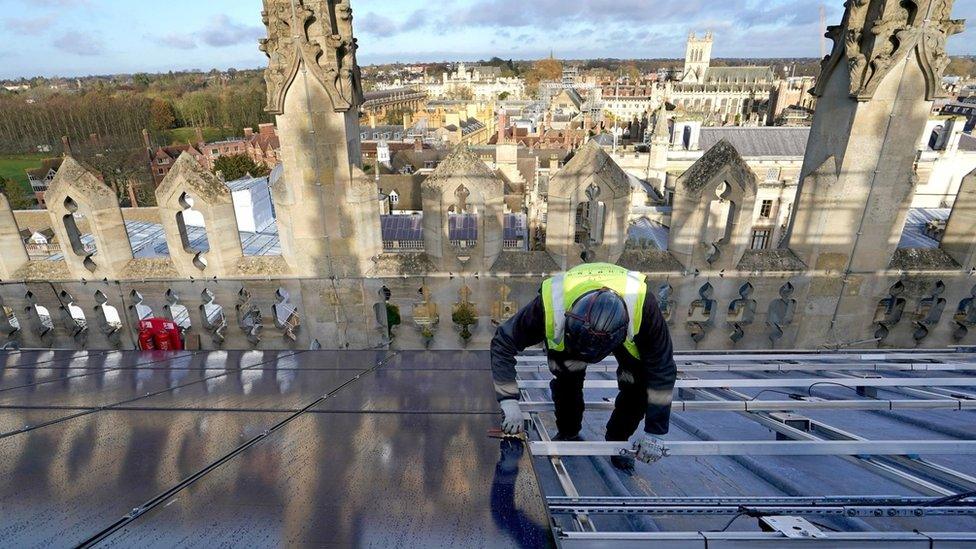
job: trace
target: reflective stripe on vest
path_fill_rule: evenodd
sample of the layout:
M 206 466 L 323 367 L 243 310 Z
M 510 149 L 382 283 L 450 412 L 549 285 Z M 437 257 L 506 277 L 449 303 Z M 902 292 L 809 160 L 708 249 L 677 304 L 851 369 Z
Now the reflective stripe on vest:
M 633 357 L 640 358 L 635 341 L 636 335 L 640 330 L 644 305 L 647 293 L 646 276 L 611 264 L 585 264 L 543 282 L 542 295 L 546 318 L 546 336 L 548 349 L 559 352 L 565 351 L 565 332 L 567 307 L 571 308 L 579 298 L 588 293 L 605 288 L 612 290 L 623 298 L 630 318 L 627 337 L 624 346 Z

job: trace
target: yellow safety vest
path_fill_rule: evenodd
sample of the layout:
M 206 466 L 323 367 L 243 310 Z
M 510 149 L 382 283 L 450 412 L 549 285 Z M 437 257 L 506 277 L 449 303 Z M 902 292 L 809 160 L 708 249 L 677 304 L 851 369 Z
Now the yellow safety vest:
M 546 280 L 541 288 L 546 321 L 546 337 L 549 350 L 560 352 L 565 350 L 565 331 L 567 307 L 571 308 L 579 298 L 588 293 L 606 288 L 613 291 L 622 297 L 626 305 L 630 320 L 627 336 L 624 346 L 633 357 L 640 358 L 635 339 L 641 325 L 644 305 L 647 294 L 646 276 L 612 264 L 599 263 L 581 265 L 566 272 Z

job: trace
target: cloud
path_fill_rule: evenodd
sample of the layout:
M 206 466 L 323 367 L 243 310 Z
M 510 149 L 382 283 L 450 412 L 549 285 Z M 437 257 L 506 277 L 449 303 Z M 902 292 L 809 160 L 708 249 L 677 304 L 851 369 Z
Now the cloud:
M 209 23 L 198 33 L 204 43 L 213 47 L 223 47 L 249 43 L 256 43 L 265 33 L 264 27 L 245 25 L 232 20 L 226 14 L 219 14 L 211 19 Z
M 379 37 L 389 37 L 399 33 L 399 25 L 392 19 L 374 12 L 370 12 L 358 20 L 358 24 L 357 31 L 367 34 Z
M 99 38 L 84 32 L 76 31 L 69 31 L 62 34 L 53 41 L 54 46 L 67 53 L 83 56 L 96 56 L 104 53 L 104 46 L 102 42 Z
M 152 38 L 155 42 L 163 46 L 176 49 L 186 50 L 195 49 L 197 46 L 197 42 L 193 36 L 185 34 L 172 33 L 163 36 L 153 37 Z
M 27 32 L 34 35 L 47 29 L 51 24 L 55 22 L 57 18 L 55 14 L 42 15 L 44 16 L 18 18 L 14 17 L 8 18 L 3 20 L 3 27 L 12 32 Z

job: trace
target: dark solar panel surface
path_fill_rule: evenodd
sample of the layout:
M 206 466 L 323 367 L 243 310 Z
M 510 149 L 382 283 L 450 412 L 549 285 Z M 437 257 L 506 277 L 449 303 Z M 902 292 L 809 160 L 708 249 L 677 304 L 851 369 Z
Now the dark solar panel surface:
M 423 217 L 419 215 L 385 215 L 381 218 L 383 241 L 423 241 Z
M 547 517 L 527 453 L 502 452 L 500 442 L 485 435 L 498 422 L 485 353 L 297 352 L 186 352 L 174 353 L 94 352 L 32 352 L 0 354 L 0 547 L 61 547 L 78 545 L 104 532 L 103 547 L 229 546 L 544 547 L 551 543 Z M 133 518 L 119 519 L 154 499 Z

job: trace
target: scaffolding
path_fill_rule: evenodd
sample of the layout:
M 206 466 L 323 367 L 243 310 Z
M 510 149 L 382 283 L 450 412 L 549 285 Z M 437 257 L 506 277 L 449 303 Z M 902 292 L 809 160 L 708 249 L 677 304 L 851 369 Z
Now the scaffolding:
M 787 494 L 771 497 L 762 482 L 739 482 L 735 487 L 746 494 L 666 495 L 666 491 L 694 489 L 663 474 L 660 464 L 639 468 L 633 481 L 599 464 L 610 456 L 633 456 L 632 444 L 588 439 L 582 442 L 553 442 L 549 429 L 555 404 L 548 399 L 549 369 L 545 356 L 521 357 L 518 367 L 522 409 L 531 420 L 529 448 L 541 483 L 556 542 L 563 547 L 646 547 L 650 541 L 657 547 L 746 547 L 783 546 L 795 541 L 824 546 L 883 546 L 964 547 L 976 543 L 976 463 L 976 417 L 963 416 L 970 428 L 952 429 L 941 416 L 926 418 L 925 414 L 971 414 L 976 405 L 976 355 L 963 349 L 940 352 L 823 353 L 819 352 L 773 353 L 679 354 L 672 436 L 665 437 L 666 456 L 662 462 L 691 467 L 703 464 L 732 477 L 751 478 L 759 463 L 773 467 L 786 466 L 799 475 L 817 469 L 822 476 L 845 461 L 861 473 L 849 478 L 851 494 Z M 591 366 L 585 387 L 587 419 L 614 409 L 610 398 L 617 390 L 615 360 Z M 700 425 L 731 425 L 729 413 L 760 429 L 734 428 L 721 441 L 706 435 Z M 903 494 L 873 493 L 878 486 L 898 486 Z M 885 433 L 884 438 L 859 435 L 862 424 L 867 431 Z M 832 424 L 840 416 L 855 428 Z M 762 433 L 772 433 L 772 439 L 760 439 Z M 725 517 L 724 526 L 714 521 Z

